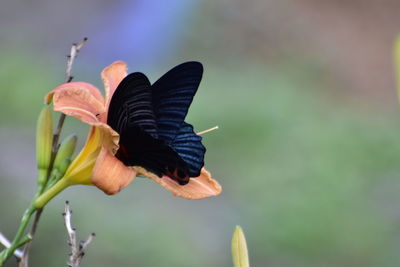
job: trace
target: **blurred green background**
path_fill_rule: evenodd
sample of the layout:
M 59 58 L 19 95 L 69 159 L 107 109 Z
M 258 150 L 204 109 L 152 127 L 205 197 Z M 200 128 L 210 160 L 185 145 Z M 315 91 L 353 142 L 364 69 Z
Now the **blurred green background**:
M 0 3 L 0 123 L 0 231 L 10 238 L 14 235 L 21 215 L 35 192 L 36 176 L 34 143 L 35 122 L 45 94 L 64 80 L 65 58 L 71 44 L 86 36 L 90 39 L 77 59 L 73 71 L 75 79 L 90 82 L 102 89 L 99 72 L 114 60 L 125 60 L 133 71 L 145 72 L 154 80 L 176 64 L 189 60 L 202 61 L 206 72 L 187 119 L 199 131 L 219 124 L 221 129 L 203 136 L 207 147 L 206 166 L 224 188 L 220 196 L 198 201 L 178 199 L 150 180 L 138 179 L 116 196 L 107 196 L 94 187 L 79 186 L 67 189 L 46 207 L 32 250 L 31 266 L 64 266 L 68 255 L 67 237 L 62 218 L 65 200 L 70 200 L 73 211 L 73 222 L 82 240 L 92 231 L 97 234 L 81 266 L 231 266 L 230 241 L 235 224 L 241 225 L 247 235 L 251 266 L 398 266 L 400 261 L 400 164 L 400 127 L 392 66 L 392 42 L 400 29 L 400 2 L 387 0 L 377 1 L 258 0 L 242 1 L 183 0 L 53 1 L 38 0 L 34 2 L 5 0 Z M 69 117 L 63 134 L 79 133 L 81 145 L 86 136 L 87 126 Z

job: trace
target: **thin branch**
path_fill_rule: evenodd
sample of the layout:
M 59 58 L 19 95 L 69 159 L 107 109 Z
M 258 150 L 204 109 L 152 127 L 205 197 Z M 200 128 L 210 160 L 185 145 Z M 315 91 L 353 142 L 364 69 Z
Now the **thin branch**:
M 72 81 L 73 77 L 71 74 L 74 61 L 82 47 L 85 45 L 88 40 L 89 39 L 85 37 L 79 44 L 74 43 L 71 48 L 70 53 L 67 57 L 66 75 L 65 82 L 67 83 Z M 53 166 L 54 162 L 59 146 L 59 139 L 61 132 L 66 116 L 66 115 L 62 113 L 59 118 L 57 126 L 53 135 L 53 139 L 52 154 L 49 170 L 51 170 Z M 28 242 L 24 248 L 22 257 L 18 267 L 28 267 L 28 263 L 29 253 L 31 246 L 31 242 Z M 29 235 L 32 237 L 35 235 L 36 231 L 43 209 L 39 209 L 36 213 Z M 44 188 L 38 190 L 39 195 L 41 194 Z
M 32 236 L 29 234 L 24 237 L 25 238 L 20 239 L 20 241 L 17 246 L 20 247 L 26 244 L 31 241 L 32 241 Z
M 19 267 L 28 267 L 29 257 L 29 252 L 32 245 L 32 242 L 27 242 L 23 250 L 23 252 L 20 263 L 19 262 Z M 35 215 L 31 230 L 30 229 L 29 235 L 33 238 L 34 234 L 35 235 L 40 218 L 43 211 L 43 209 L 38 209 L 35 214 Z
M 86 249 L 92 241 L 95 236 L 95 233 L 91 233 L 86 240 L 82 241 L 80 245 L 80 247 L 81 251 L 87 250 Z
M 55 131 L 53 135 L 53 141 L 52 154 L 52 158 L 54 162 L 54 160 L 58 150 L 59 145 L 58 143 L 61 132 L 66 116 L 64 113 L 61 113 L 59 119 L 56 130 Z M 51 168 L 49 169 L 52 169 L 52 165 Z M 54 163 L 53 161 L 52 163 Z
M 4 247 L 9 248 L 11 246 L 11 242 L 0 232 L 0 242 Z M 19 259 L 23 256 L 23 252 L 22 251 L 17 249 L 17 250 L 14 251 L 14 255 Z
M 67 57 L 67 61 L 66 74 L 65 82 L 67 83 L 72 81 L 73 77 L 71 73 L 72 71 L 72 67 L 75 59 L 82 48 L 86 43 L 89 40 L 86 36 L 81 42 L 77 44 L 75 43 L 72 45 L 70 53 Z M 54 158 L 58 148 L 58 142 L 63 124 L 65 120 L 66 115 L 62 113 L 60 116 L 58 124 L 53 136 L 53 149 L 52 147 L 53 154 L 53 158 Z
M 71 224 L 71 219 L 72 211 L 70 210 L 69 203 L 67 200 L 65 204 L 65 209 L 64 214 L 63 212 L 65 226 L 67 230 L 69 238 L 69 245 L 71 248 L 71 257 L 73 257 L 73 255 L 76 255 L 78 250 L 77 248 L 76 233 L 76 229 L 73 228 Z
M 95 233 L 90 234 L 88 238 L 86 240 L 82 241 L 78 244 L 76 234 L 76 230 L 73 226 L 72 228 L 71 219 L 72 211 L 71 211 L 68 200 L 66 201 L 64 214 L 63 212 L 64 221 L 68 234 L 68 244 L 70 248 L 70 252 L 69 257 L 68 266 L 73 267 L 79 267 L 82 259 L 85 254 L 85 251 L 95 236 Z
M 70 54 L 67 56 L 67 60 L 66 77 L 65 82 L 67 83 L 72 81 L 73 77 L 71 74 L 72 68 L 73 63 L 78 54 L 80 50 L 85 44 L 88 40 L 88 39 L 89 38 L 85 37 L 82 42 L 78 43 L 79 44 L 74 43 L 71 48 Z
M 0 242 L 4 247 L 8 248 L 11 244 L 11 243 L 0 231 Z

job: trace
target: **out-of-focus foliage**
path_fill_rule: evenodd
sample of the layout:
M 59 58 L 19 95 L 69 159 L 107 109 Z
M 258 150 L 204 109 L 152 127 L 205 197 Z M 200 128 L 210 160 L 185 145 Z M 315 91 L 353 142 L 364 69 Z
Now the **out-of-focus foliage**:
M 179 21 L 179 28 L 186 34 L 187 42 L 181 41 L 168 60 L 164 58 L 156 67 L 131 67 L 132 71 L 141 70 L 156 78 L 179 61 L 198 59 L 206 65 L 203 82 L 191 108 L 188 120 L 193 123 L 198 131 L 217 125 L 221 128 L 203 136 L 207 148 L 206 165 L 223 187 L 222 196 L 199 201 L 189 201 L 176 198 L 150 181 L 138 178 L 118 195 L 109 197 L 93 187 L 73 187 L 62 193 L 46 208 L 32 250 L 32 266 L 61 266 L 67 259 L 66 233 L 62 221 L 63 201 L 69 199 L 74 212 L 74 223 L 81 234 L 96 232 L 97 236 L 89 248 L 81 266 L 232 266 L 230 254 L 231 229 L 239 223 L 246 230 L 251 266 L 397 266 L 400 259 L 398 252 L 400 170 L 399 113 L 384 109 L 381 100 L 394 103 L 395 88 L 384 87 L 383 98 L 368 98 L 364 92 L 354 94 L 350 83 L 336 83 L 321 63 L 320 54 L 280 53 L 256 59 L 252 53 L 234 55 L 235 49 L 227 57 L 223 48 L 230 45 L 237 31 L 253 42 L 257 35 L 246 36 L 239 27 L 229 28 L 231 20 L 214 16 L 221 12 L 230 18 L 229 12 L 242 12 L 229 6 L 229 1 L 225 1 L 218 11 L 203 7 L 188 11 L 191 20 Z M 0 171 L 0 230 L 8 236 L 13 236 L 20 215 L 34 192 L 35 178 L 34 125 L 45 93 L 63 81 L 64 56 L 57 53 L 68 49 L 69 43 L 82 37 L 71 40 L 69 28 L 68 37 L 64 37 L 55 54 L 46 55 L 38 49 L 19 48 L 3 50 L 0 71 L 1 138 Z M 103 65 L 93 63 L 86 55 L 97 49 L 96 41 L 90 40 L 77 59 L 73 72 L 76 79 L 91 82 L 100 86 L 99 73 Z M 87 126 L 68 118 L 65 135 L 76 131 L 80 136 L 80 145 L 86 136 Z M 209 19 L 219 23 L 214 26 L 231 30 L 225 34 L 207 35 L 208 28 L 199 22 Z M 91 14 L 91 21 L 104 21 L 103 11 Z M 60 29 L 69 23 L 65 17 L 56 27 Z M 340 53 L 339 43 L 337 49 L 326 53 Z M 290 27 L 281 19 L 282 27 Z M 112 53 L 112 47 L 102 53 Z M 210 42 L 219 42 L 217 47 Z M 265 1 L 273 6 L 273 1 Z

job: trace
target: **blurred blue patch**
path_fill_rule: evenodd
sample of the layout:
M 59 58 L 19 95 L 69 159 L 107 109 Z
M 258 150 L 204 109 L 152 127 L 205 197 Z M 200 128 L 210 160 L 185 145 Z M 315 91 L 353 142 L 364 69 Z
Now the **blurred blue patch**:
M 106 13 L 114 15 L 103 19 L 103 26 L 95 25 L 96 31 L 91 38 L 96 45 L 94 49 L 86 50 L 100 64 L 106 65 L 113 61 L 120 59 L 141 67 L 145 66 L 150 67 L 155 63 L 166 59 L 175 53 L 179 49 L 181 42 L 183 33 L 187 31 L 186 27 L 190 27 L 189 21 L 201 0 L 173 0 L 167 1 L 161 0 L 145 1 L 147 0 L 130 1 L 126 0 L 116 7 L 115 11 Z

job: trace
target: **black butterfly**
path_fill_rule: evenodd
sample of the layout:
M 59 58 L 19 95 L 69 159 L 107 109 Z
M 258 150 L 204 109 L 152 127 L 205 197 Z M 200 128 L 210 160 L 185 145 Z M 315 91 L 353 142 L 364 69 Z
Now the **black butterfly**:
M 126 76 L 118 86 L 112 97 L 109 107 L 107 124 L 120 134 L 120 147 L 116 155 L 126 166 L 141 166 L 159 176 L 167 175 L 182 185 L 189 183 L 189 178 L 199 176 L 204 163 L 205 148 L 201 142 L 202 138 L 195 133 L 192 126 L 184 121 L 190 105 L 201 81 L 203 70 L 202 64 L 198 62 L 186 62 L 171 69 L 152 85 L 143 73 L 136 72 Z

